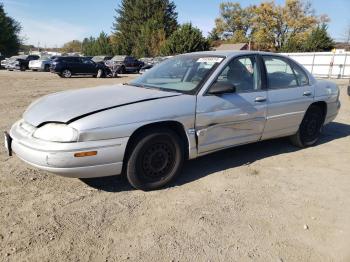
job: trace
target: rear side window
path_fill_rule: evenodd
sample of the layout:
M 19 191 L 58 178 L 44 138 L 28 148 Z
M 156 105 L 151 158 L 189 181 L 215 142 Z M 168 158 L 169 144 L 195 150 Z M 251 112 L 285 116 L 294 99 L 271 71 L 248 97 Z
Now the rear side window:
M 304 71 L 305 70 L 302 70 L 299 66 L 294 63 L 293 62 L 292 67 L 293 69 L 298 81 L 298 85 L 301 86 L 309 85 L 309 81 L 308 77 Z
M 269 87 L 271 89 L 277 89 L 294 87 L 298 86 L 298 83 L 296 75 L 295 75 L 293 70 L 289 63 L 284 59 L 282 58 L 270 56 L 263 56 L 263 59 L 265 63 L 266 68 Z

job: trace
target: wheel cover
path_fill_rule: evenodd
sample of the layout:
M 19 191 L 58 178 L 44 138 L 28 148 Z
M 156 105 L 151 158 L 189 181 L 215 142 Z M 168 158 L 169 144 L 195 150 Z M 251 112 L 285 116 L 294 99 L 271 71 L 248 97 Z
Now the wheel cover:
M 318 139 L 321 130 L 322 124 L 322 119 L 320 115 L 318 114 L 312 113 L 306 115 L 302 125 L 301 132 L 301 137 L 304 143 L 310 143 Z
M 69 70 L 65 70 L 64 69 L 63 74 L 65 77 L 70 77 L 71 76 L 71 72 Z
M 151 182 L 158 181 L 168 176 L 172 171 L 175 164 L 175 147 L 171 143 L 165 142 L 158 143 L 152 144 L 146 147 L 144 151 L 140 158 L 140 162 L 141 173 L 146 180 Z

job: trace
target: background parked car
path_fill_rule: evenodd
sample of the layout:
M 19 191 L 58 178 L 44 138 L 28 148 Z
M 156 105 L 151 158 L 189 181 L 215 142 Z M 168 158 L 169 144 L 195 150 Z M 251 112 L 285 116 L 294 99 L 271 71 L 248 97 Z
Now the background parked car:
M 57 56 L 51 56 L 53 57 L 47 56 L 43 56 L 39 58 L 41 59 L 35 60 L 33 60 L 29 62 L 29 69 L 33 71 L 43 71 L 48 72 L 50 71 L 50 67 L 53 59 L 57 58 Z
M 95 56 L 90 59 L 96 63 L 101 63 L 103 64 L 107 61 L 112 59 L 112 57 L 110 56 Z
M 29 62 L 33 60 L 38 60 L 40 57 L 37 55 L 21 55 L 14 58 L 15 59 L 10 59 L 10 60 L 7 64 L 6 68 L 11 71 L 14 70 L 19 70 L 24 71 L 28 69 L 29 69 Z
M 139 73 L 142 74 L 146 72 L 152 68 L 157 64 L 161 63 L 161 62 L 166 60 L 167 59 L 171 57 L 156 57 L 151 60 L 150 60 L 140 69 Z
M 55 59 L 51 64 L 50 71 L 57 74 L 61 77 L 68 78 L 74 75 L 91 75 L 95 77 L 103 77 L 107 75 L 109 69 L 105 65 L 100 63 L 96 63 L 90 59 L 85 57 L 59 57 Z
M 140 69 L 144 66 L 144 62 L 140 61 L 135 58 L 131 56 L 114 56 L 112 59 L 106 62 L 106 65 L 110 67 L 115 67 L 117 68 L 117 72 L 122 74 L 125 73 L 132 73 L 139 72 Z

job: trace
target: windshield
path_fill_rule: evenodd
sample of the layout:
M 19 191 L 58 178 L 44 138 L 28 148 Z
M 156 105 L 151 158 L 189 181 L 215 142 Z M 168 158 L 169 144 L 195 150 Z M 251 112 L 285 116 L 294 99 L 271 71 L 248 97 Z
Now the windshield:
M 155 88 L 167 91 L 174 91 L 191 94 L 195 93 L 202 82 L 224 59 L 224 57 L 216 56 L 190 55 L 181 55 L 167 60 L 159 64 L 143 75 L 129 83 L 132 85 L 148 88 Z

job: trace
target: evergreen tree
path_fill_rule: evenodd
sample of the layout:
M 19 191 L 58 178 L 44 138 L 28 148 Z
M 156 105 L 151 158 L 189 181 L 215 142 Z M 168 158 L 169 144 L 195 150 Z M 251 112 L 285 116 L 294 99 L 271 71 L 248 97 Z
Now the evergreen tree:
M 162 53 L 165 55 L 172 55 L 192 52 L 209 50 L 210 45 L 208 39 L 204 38 L 201 31 L 197 27 L 193 27 L 191 23 L 186 23 L 179 27 L 167 40 L 162 49 Z
M 82 51 L 85 55 L 89 56 L 106 55 L 113 55 L 113 50 L 110 38 L 106 33 L 102 31 L 97 39 L 91 36 L 89 38 L 85 38 L 82 43 Z
M 309 52 L 325 51 L 329 51 L 333 49 L 334 47 L 334 42 L 330 36 L 328 34 L 327 30 L 327 26 L 324 22 L 321 26 L 317 26 L 311 33 L 307 39 L 304 46 L 304 51 Z
M 115 43 L 115 51 L 119 54 L 129 55 L 132 54 L 138 57 L 151 55 L 153 56 L 158 55 L 161 44 L 177 29 L 177 16 L 176 7 L 173 1 L 169 0 L 122 0 L 121 4 L 116 11 L 115 21 L 113 25 L 114 34 L 113 35 L 113 40 Z
M 21 28 L 20 24 L 15 20 L 11 17 L 7 16 L 2 3 L 0 3 L 0 52 L 2 55 L 9 56 L 17 54 L 19 50 L 21 43 L 21 39 L 20 41 L 19 35 Z

